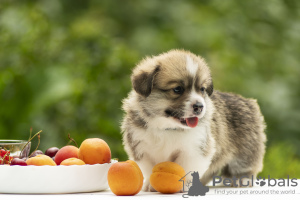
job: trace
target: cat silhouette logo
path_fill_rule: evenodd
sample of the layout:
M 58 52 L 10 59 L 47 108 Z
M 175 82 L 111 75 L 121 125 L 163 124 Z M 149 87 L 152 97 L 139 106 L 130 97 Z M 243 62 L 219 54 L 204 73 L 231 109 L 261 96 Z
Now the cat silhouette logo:
M 183 192 L 189 192 L 186 194 L 181 195 L 185 198 L 187 198 L 189 196 L 205 196 L 205 194 L 209 191 L 209 187 L 203 185 L 200 181 L 199 175 L 197 171 L 196 173 L 195 170 L 192 174 L 191 171 L 190 171 L 183 177 L 180 180 L 178 180 L 183 182 Z M 183 178 L 189 174 L 191 173 L 192 179 L 192 181 L 188 181 L 186 184 L 187 188 L 188 186 L 188 191 L 185 191 L 184 188 L 185 183 L 184 182 Z

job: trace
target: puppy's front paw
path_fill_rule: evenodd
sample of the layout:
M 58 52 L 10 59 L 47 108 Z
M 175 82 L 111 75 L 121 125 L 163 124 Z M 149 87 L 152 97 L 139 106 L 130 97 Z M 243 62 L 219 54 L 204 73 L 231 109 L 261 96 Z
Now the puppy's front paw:
M 149 187 L 150 192 L 157 192 L 150 184 Z
M 145 192 L 157 192 L 151 185 L 149 182 L 145 182 L 143 186 L 143 189 L 141 189 Z
M 142 191 L 147 192 L 149 192 L 149 188 L 150 184 L 145 182 L 143 186 Z

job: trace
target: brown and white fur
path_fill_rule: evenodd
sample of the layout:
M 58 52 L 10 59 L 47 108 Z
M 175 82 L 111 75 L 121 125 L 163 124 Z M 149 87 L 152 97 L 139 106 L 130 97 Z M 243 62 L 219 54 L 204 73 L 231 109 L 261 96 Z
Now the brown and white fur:
M 136 161 L 141 168 L 145 178 L 144 191 L 152 190 L 149 181 L 153 166 L 161 162 L 168 161 L 176 162 L 184 168 L 186 172 L 193 171 L 198 171 L 201 181 L 205 185 L 216 175 L 221 172 L 226 177 L 256 176 L 262 169 L 266 138 L 264 131 L 265 127 L 264 119 L 255 99 L 247 99 L 235 94 L 213 91 L 213 84 L 210 71 L 204 59 L 189 52 L 180 50 L 174 50 L 152 57 L 148 57 L 141 61 L 134 69 L 131 77 L 133 89 L 122 103 L 125 114 L 122 124 L 123 140 L 124 147 L 130 159 Z

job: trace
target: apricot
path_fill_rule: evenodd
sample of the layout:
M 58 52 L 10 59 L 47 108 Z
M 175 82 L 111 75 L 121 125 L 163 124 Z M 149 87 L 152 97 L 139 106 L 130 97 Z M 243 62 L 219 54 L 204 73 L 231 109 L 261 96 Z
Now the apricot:
M 184 177 L 186 173 L 182 167 L 176 163 L 167 161 L 169 162 L 163 162 L 158 164 L 153 167 L 151 176 L 150 177 L 150 183 L 153 188 L 157 191 L 162 193 L 169 194 L 175 193 L 179 191 L 183 188 L 183 185 L 181 181 L 178 181 L 183 177 Z M 182 179 L 185 180 L 185 178 Z
M 29 165 L 41 166 L 45 165 L 56 166 L 56 164 L 49 156 L 43 155 L 38 155 L 34 157 L 32 157 L 26 160 L 26 164 Z
M 86 164 L 98 164 L 109 163 L 111 159 L 111 152 L 109 147 L 107 143 L 103 140 L 99 138 L 90 138 L 83 141 L 79 149 L 79 159 L 83 160 Z
M 66 166 L 73 165 L 85 165 L 85 162 L 77 158 L 69 158 L 64 160 L 59 164 L 62 165 L 68 165 Z
M 79 150 L 77 147 L 70 145 L 68 145 L 63 147 L 56 153 L 55 157 L 54 161 L 55 161 L 57 165 L 60 165 L 61 162 L 66 159 L 71 158 L 78 158 L 78 154 Z
M 143 184 L 143 176 L 142 172 L 136 162 L 135 162 L 131 160 L 127 160 L 129 161 L 115 163 L 109 169 L 107 177 L 109 186 L 111 190 L 115 195 L 120 196 L 125 196 L 134 195 L 140 192 L 142 188 Z

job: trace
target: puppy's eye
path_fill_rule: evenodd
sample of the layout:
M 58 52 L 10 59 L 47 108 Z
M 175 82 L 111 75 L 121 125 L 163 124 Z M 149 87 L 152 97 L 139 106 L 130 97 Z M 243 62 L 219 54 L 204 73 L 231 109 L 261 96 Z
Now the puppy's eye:
M 184 88 L 180 86 L 177 87 L 172 90 L 177 94 L 182 94 L 184 92 Z
M 202 93 L 205 91 L 205 87 L 201 87 L 200 90 Z

